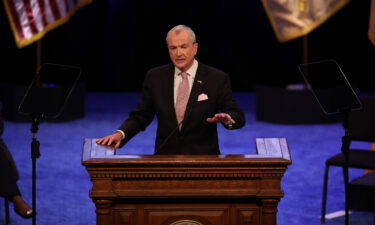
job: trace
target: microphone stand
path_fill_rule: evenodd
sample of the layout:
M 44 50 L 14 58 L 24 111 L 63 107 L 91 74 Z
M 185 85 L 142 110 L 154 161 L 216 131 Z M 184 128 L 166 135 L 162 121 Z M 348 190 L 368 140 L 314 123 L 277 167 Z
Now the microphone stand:
M 38 126 L 42 117 L 41 115 L 32 115 L 32 125 L 30 131 L 31 129 L 32 135 L 31 149 L 32 169 L 32 210 L 33 208 L 32 223 L 34 225 L 36 225 L 36 159 L 40 157 L 40 144 L 38 140 L 37 139 Z
M 349 176 L 349 168 L 348 170 L 349 164 L 349 150 L 351 139 L 350 141 L 349 121 L 349 114 L 350 110 L 348 109 L 339 110 L 343 117 L 342 125 L 345 131 L 344 137 L 343 135 L 342 137 L 342 141 L 341 152 L 343 153 L 344 157 L 344 164 L 343 171 L 344 177 L 345 197 L 345 225 L 349 225 L 349 212 L 348 208 L 349 208 L 348 200 L 348 196 Z
M 183 119 L 172 131 L 165 139 L 162 143 L 154 152 L 155 155 L 157 155 L 164 146 L 175 133 L 179 128 L 180 125 L 184 123 L 182 122 L 186 119 Z
M 191 106 L 189 110 L 186 115 L 187 116 L 184 116 L 183 120 L 178 123 L 177 125 L 172 131 L 159 146 L 154 152 L 155 155 L 157 155 L 164 146 L 175 133 L 179 128 L 181 126 L 182 126 L 185 121 L 190 115 L 192 111 L 193 106 L 192 108 Z

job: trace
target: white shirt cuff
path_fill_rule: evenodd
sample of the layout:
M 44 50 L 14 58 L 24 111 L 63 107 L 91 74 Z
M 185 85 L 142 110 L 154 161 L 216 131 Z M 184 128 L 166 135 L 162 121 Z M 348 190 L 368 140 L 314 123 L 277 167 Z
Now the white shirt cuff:
M 121 130 L 117 130 L 114 132 L 117 132 L 121 134 L 122 136 L 122 140 L 125 139 L 125 133 Z

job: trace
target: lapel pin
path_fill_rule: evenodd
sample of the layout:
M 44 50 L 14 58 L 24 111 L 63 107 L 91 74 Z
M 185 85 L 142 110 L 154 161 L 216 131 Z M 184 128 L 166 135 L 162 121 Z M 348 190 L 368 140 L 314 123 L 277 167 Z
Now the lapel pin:
M 200 84 L 204 83 L 200 80 L 198 80 L 196 81 Z

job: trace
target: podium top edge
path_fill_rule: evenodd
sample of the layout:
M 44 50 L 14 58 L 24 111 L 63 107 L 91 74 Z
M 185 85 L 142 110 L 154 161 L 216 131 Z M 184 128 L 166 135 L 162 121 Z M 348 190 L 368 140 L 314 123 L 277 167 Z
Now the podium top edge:
M 275 155 L 274 152 L 269 151 L 261 153 L 258 150 L 258 154 L 254 155 L 240 154 L 218 155 L 128 155 L 116 154 L 114 150 L 101 146 L 96 145 L 94 139 L 85 138 L 84 142 L 82 160 L 82 165 L 87 165 L 99 163 L 122 164 L 124 163 L 129 164 L 156 164 L 154 165 L 163 164 L 194 165 L 209 165 L 228 164 L 241 166 L 250 163 L 261 164 L 265 163 L 270 164 L 287 165 L 292 164 L 288 153 L 286 155 L 284 151 Z M 281 150 L 286 149 L 280 148 Z

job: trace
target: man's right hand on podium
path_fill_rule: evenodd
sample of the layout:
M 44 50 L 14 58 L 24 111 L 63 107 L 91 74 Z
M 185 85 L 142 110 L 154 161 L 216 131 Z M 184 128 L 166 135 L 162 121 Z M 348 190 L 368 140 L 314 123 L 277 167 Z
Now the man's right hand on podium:
M 119 132 L 116 131 L 116 132 L 111 135 L 106 136 L 97 140 L 96 143 L 102 145 L 110 147 L 116 149 L 120 147 L 121 142 L 123 138 L 123 135 Z

